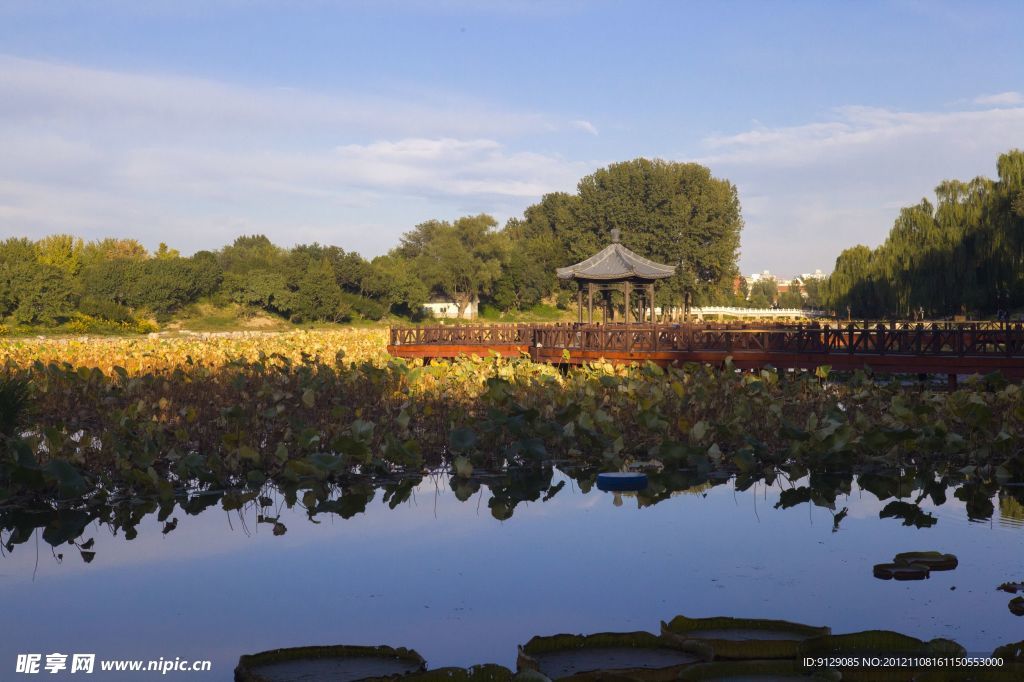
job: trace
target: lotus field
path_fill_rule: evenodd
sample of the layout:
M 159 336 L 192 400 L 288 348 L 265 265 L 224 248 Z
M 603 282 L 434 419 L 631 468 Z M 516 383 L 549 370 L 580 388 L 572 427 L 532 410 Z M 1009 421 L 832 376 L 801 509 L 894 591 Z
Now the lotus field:
M 808 472 L 866 472 L 923 467 L 946 480 L 987 486 L 1024 480 L 1024 397 L 1019 386 L 988 376 L 953 392 L 880 380 L 863 371 L 834 381 L 824 367 L 813 373 L 746 372 L 695 365 L 664 370 L 652 365 L 617 367 L 602 363 L 562 372 L 556 367 L 490 357 L 424 365 L 386 356 L 384 330 L 341 330 L 276 334 L 134 339 L 9 340 L 0 347 L 6 376 L 2 398 L 5 449 L 0 474 L 0 494 L 8 503 L 76 498 L 96 490 L 169 499 L 186 488 L 258 486 L 270 481 L 301 489 L 356 476 L 390 476 L 441 467 L 460 475 L 550 464 L 611 469 L 653 459 L 670 469 L 739 474 L 743 480 L 797 478 Z

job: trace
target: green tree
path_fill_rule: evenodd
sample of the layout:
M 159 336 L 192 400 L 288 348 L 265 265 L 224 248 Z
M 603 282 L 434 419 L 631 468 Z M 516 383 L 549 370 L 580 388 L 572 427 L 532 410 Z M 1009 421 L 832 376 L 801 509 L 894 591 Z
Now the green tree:
M 493 230 L 497 224 L 491 216 L 481 215 L 460 218 L 453 223 L 437 221 L 423 223 L 404 235 L 395 255 L 408 259 L 415 273 L 429 289 L 449 296 L 458 305 L 459 317 L 464 317 L 470 303 L 478 304 L 481 297 L 490 295 L 502 271 L 502 260 L 506 257 L 509 247 L 507 237 Z
M 339 321 L 348 316 L 349 311 L 342 307 L 342 293 L 335 280 L 333 267 L 328 257 L 309 262 L 306 271 L 300 279 L 296 290 L 293 295 L 292 314 L 296 321 Z
M 1016 207 L 1024 191 L 1024 152 L 1014 150 L 998 157 L 998 181 L 978 177 L 970 181 L 946 180 L 937 185 L 935 205 L 925 200 L 901 210 L 885 242 L 875 250 L 860 246 L 843 252 L 824 290 L 826 302 L 842 313 L 847 305 L 855 316 L 907 315 L 922 309 L 929 315 L 954 315 L 964 310 L 985 312 L 1024 306 L 1024 220 Z
M 65 273 L 68 277 L 73 278 L 77 276 L 82 268 L 84 245 L 82 240 L 71 235 L 62 234 L 45 237 L 37 242 L 37 257 L 40 263 L 55 267 Z
M 154 258 L 161 259 L 171 259 L 180 257 L 180 252 L 176 249 L 169 248 L 166 243 L 160 242 L 157 250 L 154 254 Z
M 106 238 L 101 240 L 88 242 L 84 245 L 82 251 L 82 263 L 84 268 L 101 261 L 120 259 L 133 260 L 137 261 L 147 259 L 149 255 L 147 250 L 141 243 L 134 239 Z
M 661 287 L 661 300 L 681 302 L 684 291 L 692 291 L 696 301 L 732 301 L 732 279 L 736 273 L 740 233 L 743 224 L 737 190 L 730 182 L 712 177 L 709 169 L 700 164 L 639 159 L 610 165 L 582 179 L 576 195 L 550 194 L 526 211 L 522 222 L 514 227 L 525 237 L 548 236 L 552 237 L 551 252 L 558 256 L 559 266 L 582 260 L 610 243 L 610 229 L 617 228 L 625 246 L 648 258 L 679 267 L 675 276 Z
M 224 272 L 243 273 L 251 270 L 282 271 L 288 254 L 285 250 L 275 245 L 265 235 L 239 236 L 231 245 L 223 247 L 217 254 L 221 266 Z
M 261 269 L 255 269 L 243 273 L 228 272 L 223 275 L 222 290 L 232 302 L 243 306 L 260 308 L 268 312 L 286 317 L 290 316 L 293 306 L 293 293 L 289 288 L 284 273 Z
M 16 323 L 28 325 L 52 325 L 64 320 L 73 312 L 75 303 L 74 285 L 70 274 L 60 267 L 42 261 L 38 244 L 22 238 L 12 238 L 0 243 L 0 314 L 12 317 Z M 49 240 L 46 245 L 51 248 L 56 240 Z M 67 261 L 58 261 L 65 265 Z
M 378 301 L 389 310 L 413 317 L 418 317 L 429 297 L 429 288 L 410 270 L 409 261 L 396 255 L 385 255 L 371 260 L 369 271 L 362 281 L 363 290 L 365 294 Z
M 802 308 L 805 303 L 801 293 L 797 290 L 791 290 L 780 294 L 777 300 L 779 307 L 784 308 Z
M 16 281 L 16 306 L 11 314 L 15 321 L 21 324 L 51 326 L 68 318 L 74 310 L 75 300 L 71 279 L 66 272 L 55 266 L 43 264 L 32 264 L 21 271 Z
M 758 279 L 750 288 L 750 297 L 752 304 L 756 301 L 758 304 L 753 307 L 766 307 L 771 305 L 779 300 L 779 294 L 777 282 L 772 279 Z

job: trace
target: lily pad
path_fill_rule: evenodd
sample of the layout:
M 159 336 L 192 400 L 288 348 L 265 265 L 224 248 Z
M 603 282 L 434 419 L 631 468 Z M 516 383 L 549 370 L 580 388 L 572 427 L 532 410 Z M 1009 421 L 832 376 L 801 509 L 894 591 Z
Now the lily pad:
M 716 658 L 743 659 L 772 659 L 791 658 L 796 656 L 801 641 L 830 634 L 831 630 L 827 627 L 818 627 L 778 620 L 729 618 L 721 617 L 693 619 L 678 615 L 668 623 L 661 623 L 662 636 L 679 641 L 699 641 L 710 646 Z
M 1024 597 L 1019 596 L 1010 600 L 1008 607 L 1012 614 L 1019 616 L 1024 616 Z
M 958 565 L 958 560 L 956 555 L 934 551 L 925 551 L 923 552 L 908 552 L 895 555 L 893 562 L 899 564 L 917 564 L 926 566 L 931 571 L 943 571 L 955 569 Z
M 315 646 L 279 649 L 241 656 L 235 671 L 235 682 L 298 682 L 313 679 L 328 679 L 339 682 L 351 681 L 377 677 L 391 677 L 425 670 L 425 660 L 414 650 L 384 646 L 363 646 L 339 645 L 335 646 Z
M 450 667 L 440 668 L 406 675 L 401 679 L 419 682 L 511 682 L 513 675 L 512 671 L 505 667 L 494 664 L 484 664 L 466 668 Z
M 899 563 L 884 563 L 874 565 L 873 570 L 874 576 L 879 579 L 888 580 L 892 579 L 901 580 L 923 580 L 929 577 L 930 571 L 928 567 L 922 564 L 911 563 L 907 564 Z
M 1018 592 L 1024 592 L 1024 583 L 1018 582 L 1007 582 L 999 585 L 997 589 L 1008 593 L 1015 594 Z
M 1011 661 L 1024 663 L 1024 640 L 1007 644 L 996 648 L 993 652 L 992 656 L 998 658 L 1002 658 L 1006 661 Z
M 623 676 L 643 680 L 673 680 L 682 669 L 690 665 L 711 660 L 712 651 L 701 643 L 668 641 L 647 632 L 624 633 L 601 633 L 590 635 L 575 635 L 565 634 L 543 637 L 535 637 L 519 649 L 517 666 L 520 671 L 535 670 L 554 680 L 565 679 L 580 680 L 594 678 L 606 679 L 612 676 Z
M 695 665 L 681 672 L 677 680 L 729 680 L 738 681 L 756 680 L 760 682 L 767 682 L 791 680 L 806 680 L 837 681 L 842 679 L 837 671 L 827 669 L 810 671 L 802 667 L 794 661 L 776 660 L 752 660 L 748 661 L 719 661 Z

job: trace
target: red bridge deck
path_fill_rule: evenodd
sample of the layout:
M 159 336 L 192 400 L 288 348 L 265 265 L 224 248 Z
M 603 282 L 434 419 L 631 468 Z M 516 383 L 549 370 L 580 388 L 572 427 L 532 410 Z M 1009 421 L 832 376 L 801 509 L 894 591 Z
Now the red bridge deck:
M 878 372 L 960 374 L 1002 372 L 1005 376 L 1024 380 L 1024 325 L 1017 323 L 964 322 L 912 323 L 907 322 L 871 325 L 824 326 L 806 325 L 790 326 L 682 325 L 601 325 L 579 324 L 531 325 L 446 325 L 391 329 L 388 350 L 394 356 L 409 358 L 451 358 L 468 354 L 486 355 L 495 352 L 507 357 L 528 354 L 534 361 L 558 364 L 577 364 L 602 359 L 616 363 L 651 361 L 661 365 L 703 362 L 718 364 L 731 356 L 736 367 L 750 370 L 768 365 L 780 368 L 812 369 L 827 364 L 838 370 L 855 370 L 867 366 Z

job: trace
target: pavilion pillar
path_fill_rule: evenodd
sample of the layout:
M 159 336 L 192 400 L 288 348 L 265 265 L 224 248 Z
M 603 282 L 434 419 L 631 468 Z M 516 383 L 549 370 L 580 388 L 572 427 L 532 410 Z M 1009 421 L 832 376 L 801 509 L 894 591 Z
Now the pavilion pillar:
M 587 286 L 588 302 L 588 323 L 593 325 L 593 309 L 594 287 L 594 283 L 589 281 Z
M 649 295 L 650 315 L 650 321 L 653 325 L 655 322 L 655 286 L 652 281 L 648 286 Z
M 582 306 L 583 302 L 583 292 L 582 287 L 579 287 L 577 296 L 578 302 L 578 322 L 581 323 L 583 322 L 583 310 Z
M 631 311 L 630 310 L 630 302 L 631 284 L 627 279 L 624 283 L 624 321 L 626 325 L 630 324 Z

